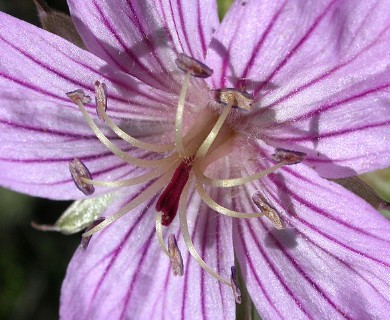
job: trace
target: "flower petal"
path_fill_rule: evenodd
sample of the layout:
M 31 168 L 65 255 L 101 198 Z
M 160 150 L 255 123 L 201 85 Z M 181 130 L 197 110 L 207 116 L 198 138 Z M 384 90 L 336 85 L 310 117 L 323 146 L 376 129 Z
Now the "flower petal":
M 60 316 L 65 319 L 151 319 L 158 315 L 162 318 L 171 319 L 192 319 L 196 318 L 229 319 L 234 318 L 234 298 L 230 288 L 220 283 L 205 273 L 188 253 L 178 231 L 178 220 L 174 221 L 172 225 L 164 230 L 164 234 L 175 233 L 182 253 L 184 264 L 184 277 L 172 277 L 169 259 L 158 245 L 154 228 L 154 210 L 149 210 L 155 206 L 156 199 L 152 199 L 106 229 L 94 235 L 85 251 L 78 249 L 69 266 L 62 290 Z M 207 214 L 205 210 L 199 210 L 199 200 L 191 200 L 188 218 L 195 245 L 207 263 L 224 275 L 229 272 L 229 267 L 233 262 L 230 222 L 213 215 Z M 129 196 L 122 196 L 106 213 L 110 214 L 129 200 Z M 135 188 L 133 194 L 140 193 Z
M 388 48 L 390 44 L 390 8 L 387 1 L 366 1 L 362 2 L 329 0 L 325 1 L 237 1 L 226 17 L 211 44 L 206 62 L 215 68 L 212 80 L 213 87 L 233 86 L 239 88 L 243 86 L 248 90 L 254 92 L 259 102 L 258 107 L 250 117 L 253 126 L 257 126 L 263 138 L 276 147 L 297 146 L 297 150 L 307 152 L 310 163 L 325 177 L 344 177 L 386 167 L 389 162 L 389 145 L 383 136 L 388 136 L 390 120 L 388 92 L 390 85 L 390 54 Z M 256 18 L 257 24 L 251 23 Z
M 134 80 L 129 76 L 119 73 L 107 66 L 105 62 L 87 52 L 56 36 L 0 12 L 0 41 L 2 45 L 0 71 L 0 96 L 2 103 L 0 110 L 0 125 L 2 132 L 1 154 L 0 159 L 1 184 L 18 191 L 49 198 L 64 199 L 80 198 L 81 194 L 75 188 L 69 174 L 68 162 L 77 157 L 84 161 L 95 177 L 116 178 L 125 176 L 133 170 L 111 154 L 93 135 L 74 104 L 67 98 L 65 92 L 77 89 L 82 89 L 93 97 L 95 79 L 103 81 L 107 84 L 109 93 L 108 111 L 111 116 L 128 118 L 117 123 L 134 136 L 147 136 L 162 130 L 162 119 L 169 119 L 172 98 L 156 90 L 150 94 L 151 88 Z M 127 152 L 131 149 L 129 145 L 122 142 L 103 125 L 103 132 Z M 94 107 L 88 104 L 87 109 L 96 117 Z M 143 156 L 144 152 L 133 152 L 133 156 Z
M 277 230 L 265 219 L 240 221 L 234 226 L 235 244 L 239 261 L 251 295 L 263 319 L 292 318 L 307 318 L 328 319 L 385 318 L 390 311 L 389 295 L 390 283 L 389 271 L 390 263 L 390 223 L 364 201 L 335 183 L 322 179 L 312 170 L 302 164 L 287 169 L 282 169 L 279 173 L 267 176 L 261 183 L 256 183 L 248 189 L 240 202 L 236 201 L 236 208 L 242 210 L 251 210 L 255 208 L 251 203 L 251 195 L 260 190 L 266 194 L 271 203 L 280 214 L 286 226 L 284 230 Z
M 180 1 L 173 3 L 165 1 L 109 1 L 105 0 L 101 1 L 92 0 L 80 2 L 75 0 L 68 1 L 73 20 L 89 50 L 120 70 L 131 74 L 146 83 L 156 88 L 170 90 L 178 84 L 172 75 L 172 70 L 176 72 L 175 58 L 179 52 L 193 53 L 194 57 L 203 59 L 207 45 L 211 36 L 212 29 L 218 25 L 218 20 L 215 2 L 210 0 L 201 2 L 195 1 L 188 2 Z M 185 47 L 181 48 L 184 42 Z
M 109 66 L 103 61 L 86 51 L 79 48 L 57 36 L 0 12 L 0 41 L 2 49 L 0 55 L 1 59 L 0 72 L 0 95 L 1 99 L 10 98 L 16 98 L 27 101 L 32 98 L 52 101 L 62 106 L 70 106 L 77 108 L 70 102 L 64 93 L 79 89 L 83 89 L 87 95 L 94 96 L 94 84 L 96 80 L 106 83 L 108 90 L 109 108 L 114 116 L 127 117 L 133 119 L 152 120 L 160 122 L 162 118 L 171 115 L 173 103 L 172 96 L 152 88 Z

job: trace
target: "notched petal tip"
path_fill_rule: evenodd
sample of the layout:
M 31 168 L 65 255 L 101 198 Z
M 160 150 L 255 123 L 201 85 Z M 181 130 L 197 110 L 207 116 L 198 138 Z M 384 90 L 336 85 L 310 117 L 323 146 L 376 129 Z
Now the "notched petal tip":
M 82 237 L 81 244 L 80 242 L 80 246 L 83 250 L 87 249 L 87 248 L 92 237 L 92 235 L 86 237 Z M 95 220 L 86 228 L 85 232 L 87 232 L 92 229 L 106 219 L 104 218 L 99 218 Z
M 209 77 L 213 74 L 213 70 L 201 62 L 182 53 L 180 54 L 179 54 L 175 62 L 176 62 L 177 67 L 181 70 L 185 72 L 189 72 L 192 76 L 201 78 L 205 78 Z
M 180 250 L 178 247 L 175 236 L 174 234 L 170 234 L 168 238 L 168 250 L 170 254 L 171 267 L 172 273 L 175 276 L 183 276 L 184 272 L 184 266 Z
M 242 301 L 241 296 L 241 292 L 238 286 L 237 281 L 236 269 L 233 265 L 231 268 L 231 275 L 230 279 L 232 290 L 234 295 L 235 301 L 237 304 L 241 304 Z
M 91 102 L 91 97 L 85 94 L 83 90 L 79 89 L 74 91 L 68 92 L 66 94 L 70 100 L 77 104 L 78 103 L 80 102 L 84 104 L 87 104 Z
M 104 121 L 104 116 L 103 118 L 102 112 L 106 112 L 107 108 L 107 87 L 105 83 L 101 83 L 97 80 L 95 83 L 95 96 L 96 110 L 98 117 L 101 121 Z
M 82 178 L 85 178 L 91 180 L 92 180 L 92 178 L 90 173 L 86 166 L 84 165 L 80 159 L 76 158 L 74 158 L 74 160 L 69 163 L 69 169 L 74 182 L 77 188 L 86 195 L 90 195 L 94 193 L 95 189 L 93 185 L 85 183 Z
M 274 161 L 279 162 L 283 162 L 287 165 L 291 165 L 300 163 L 301 162 L 306 159 L 306 154 L 302 152 L 294 151 L 281 148 L 276 148 L 274 153 L 271 157 Z
M 276 229 L 280 230 L 284 229 L 284 227 L 283 223 L 275 209 L 270 205 L 267 202 L 265 198 L 262 194 L 258 193 L 257 193 L 252 196 L 252 200 L 253 202 L 260 210 L 273 224 Z
M 217 91 L 217 98 L 216 96 L 217 101 L 222 103 L 225 104 L 232 104 L 233 106 L 234 107 L 242 109 L 249 111 L 252 109 L 252 104 L 253 106 L 254 99 L 253 95 L 252 95 L 247 92 L 238 90 L 234 88 L 224 88 L 226 89 L 221 89 Z

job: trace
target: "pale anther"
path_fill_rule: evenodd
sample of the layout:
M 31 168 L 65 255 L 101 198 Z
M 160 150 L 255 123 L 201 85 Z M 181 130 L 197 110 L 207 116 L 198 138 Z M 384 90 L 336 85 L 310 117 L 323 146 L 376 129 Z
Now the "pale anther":
M 107 88 L 105 84 L 106 83 L 101 83 L 97 80 L 95 83 L 95 96 L 96 110 L 98 117 L 101 121 L 104 121 L 104 118 L 102 114 L 102 111 L 106 112 L 107 108 Z
M 99 224 L 106 219 L 104 218 L 99 218 L 95 220 L 85 229 L 85 233 L 86 232 L 90 230 Z M 85 250 L 88 246 L 89 243 L 92 236 L 93 235 L 86 237 L 82 237 L 81 244 L 80 242 L 80 247 Z
M 306 158 L 306 154 L 302 152 L 294 151 L 289 150 L 281 148 L 275 148 L 275 153 L 271 156 L 274 161 L 279 162 L 283 162 L 287 165 L 291 165 L 296 164 L 301 162 Z
M 222 103 L 226 104 L 230 104 L 231 103 L 234 107 L 242 109 L 249 111 L 251 110 L 254 99 L 252 95 L 244 91 L 242 91 L 232 88 L 225 88 L 227 89 L 222 89 L 218 90 L 217 95 L 217 100 Z
M 182 53 L 180 54 L 179 54 L 175 62 L 176 62 L 177 67 L 183 71 L 188 73 L 195 77 L 206 78 L 211 76 L 213 72 L 214 71 L 201 62 Z
M 85 95 L 84 91 L 80 89 L 77 90 L 69 92 L 66 93 L 70 100 L 77 104 L 79 102 L 83 103 L 81 104 L 86 104 L 91 102 L 91 97 L 87 95 Z
M 252 196 L 252 200 L 254 203 L 260 210 L 273 224 L 275 228 L 279 230 L 284 229 L 283 223 L 275 209 L 270 206 L 267 202 L 264 196 L 259 193 L 257 193 Z
M 183 276 L 184 272 L 184 267 L 182 258 L 181 253 L 178 247 L 175 236 L 174 234 L 170 234 L 168 238 L 168 248 L 171 265 L 172 274 L 175 276 Z
M 235 298 L 235 302 L 238 304 L 241 304 L 242 300 L 241 299 L 241 292 L 237 284 L 236 268 L 233 265 L 231 268 L 231 275 L 230 280 L 233 293 Z
M 95 189 L 93 185 L 85 183 L 82 179 L 83 178 L 92 179 L 91 175 L 89 171 L 86 166 L 82 163 L 80 159 L 74 157 L 74 161 L 69 162 L 69 169 L 74 182 L 78 189 L 86 195 L 90 195 L 94 193 Z

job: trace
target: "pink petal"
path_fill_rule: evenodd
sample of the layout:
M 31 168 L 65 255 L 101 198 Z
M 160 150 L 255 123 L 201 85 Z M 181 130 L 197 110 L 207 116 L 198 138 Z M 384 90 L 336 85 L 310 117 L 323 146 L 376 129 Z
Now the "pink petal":
M 113 68 L 95 56 L 52 34 L 0 12 L 0 31 L 1 55 L 0 76 L 1 98 L 16 98 L 27 101 L 32 98 L 53 101 L 60 105 L 76 107 L 70 102 L 64 93 L 78 89 L 83 89 L 87 95 L 94 96 L 94 82 L 98 80 L 107 84 L 109 99 L 109 108 L 113 115 L 136 119 L 161 121 L 161 116 L 171 115 L 172 100 L 171 96 L 150 87 Z
M 168 0 L 170 1 L 158 0 L 158 9 L 167 25 L 170 36 L 173 40 L 175 52 L 179 53 L 182 52 L 192 57 L 201 61 L 205 59 L 207 48 L 214 32 L 219 26 L 219 20 L 217 10 L 217 2 L 212 0 L 192 1 L 188 1 L 180 0 L 176 1 Z
M 0 71 L 0 95 L 3 104 L 0 110 L 0 126 L 2 133 L 0 164 L 0 179 L 2 185 L 18 191 L 49 198 L 64 199 L 78 198 L 82 195 L 75 187 L 68 170 L 68 162 L 77 157 L 84 161 L 95 178 L 123 178 L 134 170 L 111 154 L 94 136 L 83 119 L 82 115 L 64 94 L 69 91 L 80 89 L 93 96 L 94 82 L 97 78 L 107 84 L 109 93 L 108 111 L 111 116 L 131 118 L 132 120 L 115 121 L 131 134 L 138 136 L 148 136 L 162 131 L 161 119 L 168 119 L 174 103 L 171 97 L 155 89 L 151 95 L 151 88 L 136 81 L 124 74 L 117 72 L 100 59 L 60 38 L 9 16 L 1 13 L 0 26 L 0 41 L 2 45 Z M 122 142 L 103 125 L 101 130 L 127 152 L 132 148 L 128 145 Z M 96 117 L 94 107 L 91 103 L 88 107 L 92 115 Z M 144 152 L 133 152 L 133 156 L 143 156 Z M 140 123 L 136 120 L 152 120 Z
M 333 182 L 322 179 L 315 172 L 304 165 L 300 164 L 280 171 L 249 187 L 240 202 L 236 201 L 236 209 L 255 211 L 250 195 L 259 191 L 265 192 L 270 202 L 280 214 L 286 226 L 285 230 L 277 231 L 266 218 L 247 221 L 239 221 L 235 226 L 235 243 L 239 260 L 251 295 L 262 317 L 275 319 L 288 318 L 358 319 L 386 318 L 390 311 L 389 295 L 390 279 L 388 271 L 390 266 L 390 223 L 367 203 Z
M 156 317 L 170 319 L 192 319 L 196 318 L 229 319 L 234 317 L 234 300 L 231 289 L 203 272 L 199 266 L 189 254 L 178 230 L 177 220 L 168 228 L 164 229 L 164 234 L 175 233 L 182 253 L 185 273 L 183 277 L 174 277 L 171 273 L 169 259 L 162 251 L 157 242 L 154 227 L 154 209 L 156 198 L 134 210 L 111 226 L 93 236 L 88 247 L 85 251 L 78 249 L 69 266 L 62 290 L 60 316 L 65 319 L 123 319 L 132 318 L 135 314 L 138 319 L 152 319 Z M 225 276 L 229 276 L 229 268 L 233 261 L 233 255 L 231 239 L 231 225 L 229 221 L 207 214 L 205 208 L 199 210 L 199 200 L 192 200 L 189 212 L 190 231 L 193 235 L 194 242 L 201 255 L 213 268 Z M 109 209 L 107 216 L 129 200 L 129 196 L 119 198 Z
M 236 2 L 227 15 L 210 46 L 206 62 L 215 68 L 211 83 L 216 89 L 225 86 L 245 87 L 248 91 L 255 92 L 258 102 L 257 110 L 250 117 L 254 126 L 258 127 L 258 134 L 274 146 L 285 147 L 293 145 L 297 149 L 308 153 L 312 165 L 324 177 L 344 177 L 386 167 L 389 163 L 389 146 L 387 140 L 390 122 L 389 103 L 386 95 L 390 86 L 389 78 L 390 8 L 387 1 L 334 1 L 266 1 Z
M 211 37 L 212 29 L 219 25 L 215 3 L 208 0 L 201 4 L 196 1 L 171 3 L 156 1 L 99 1 L 93 0 L 80 2 L 71 0 L 68 1 L 73 19 L 77 28 L 89 50 L 120 70 L 131 74 L 146 83 L 156 88 L 169 90 L 176 85 L 174 77 L 166 79 L 176 68 L 174 61 L 179 52 L 188 52 L 197 56 L 202 52 L 201 58 L 203 59 L 206 47 Z M 183 34 L 178 34 L 178 29 L 182 30 Z M 184 41 L 186 48 L 180 47 Z M 192 48 L 188 48 L 190 42 Z M 192 13 L 187 15 L 183 18 L 186 13 Z

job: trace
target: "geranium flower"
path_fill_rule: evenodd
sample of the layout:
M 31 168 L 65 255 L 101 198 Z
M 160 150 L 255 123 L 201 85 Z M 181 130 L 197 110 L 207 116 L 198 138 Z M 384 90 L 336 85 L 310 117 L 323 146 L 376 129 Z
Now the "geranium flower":
M 1 29 L 0 78 L 2 105 L 0 109 L 2 185 L 24 193 L 54 199 L 89 199 L 75 204 L 73 211 L 91 210 L 107 216 L 83 235 L 93 235 L 87 248 L 78 248 L 70 264 L 62 289 L 60 314 L 63 319 L 231 319 L 235 317 L 235 305 L 240 299 L 233 266 L 239 267 L 247 289 L 263 319 L 292 318 L 353 319 L 384 318 L 390 313 L 389 293 L 390 229 L 388 221 L 370 204 L 328 178 L 346 178 L 388 166 L 390 155 L 389 133 L 390 121 L 390 8 L 387 1 L 250 1 L 236 1 L 220 25 L 214 1 L 67 1 L 75 24 L 88 52 L 54 35 L 3 14 L 0 19 Z M 74 180 L 69 176 L 69 162 Z

